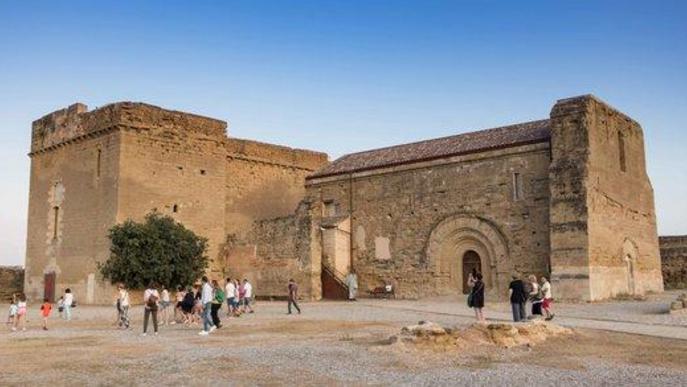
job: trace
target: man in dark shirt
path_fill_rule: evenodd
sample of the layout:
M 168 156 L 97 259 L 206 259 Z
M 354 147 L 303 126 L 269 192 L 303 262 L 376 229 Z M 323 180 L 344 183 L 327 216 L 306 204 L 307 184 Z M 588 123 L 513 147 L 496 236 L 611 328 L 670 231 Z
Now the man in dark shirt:
M 520 279 L 515 274 L 512 276 L 512 280 L 509 286 L 510 301 L 511 303 L 514 323 L 515 322 L 523 321 L 527 319 L 525 305 L 527 299 L 527 295 L 524 282 Z
M 288 314 L 292 314 L 291 306 L 293 305 L 300 315 L 301 311 L 297 303 L 298 293 L 298 286 L 293 279 L 290 279 L 288 285 Z

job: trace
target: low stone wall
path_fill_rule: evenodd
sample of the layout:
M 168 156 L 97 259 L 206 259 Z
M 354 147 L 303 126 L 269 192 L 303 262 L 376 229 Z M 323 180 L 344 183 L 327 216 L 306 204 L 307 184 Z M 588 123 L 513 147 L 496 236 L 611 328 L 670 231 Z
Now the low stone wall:
M 662 264 L 662 271 L 665 287 L 667 289 L 683 289 L 687 288 L 687 235 L 682 236 L 663 236 L 659 238 L 660 252 Z
M 11 297 L 15 293 L 23 292 L 24 274 L 24 268 L 17 266 L 0 266 L 0 298 L 3 302 Z

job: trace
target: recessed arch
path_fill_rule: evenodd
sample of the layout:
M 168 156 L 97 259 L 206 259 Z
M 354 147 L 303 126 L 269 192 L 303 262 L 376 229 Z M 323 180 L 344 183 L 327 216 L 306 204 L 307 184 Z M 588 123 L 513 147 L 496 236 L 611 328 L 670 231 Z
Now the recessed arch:
M 508 258 L 509 254 L 506 239 L 494 223 L 486 218 L 475 215 L 465 214 L 456 214 L 443 219 L 435 226 L 428 239 L 426 250 L 427 265 L 437 280 L 437 288 L 449 291 L 462 291 L 463 261 L 465 254 L 469 251 L 475 252 L 480 258 L 482 273 L 487 288 L 500 292 L 507 285 L 508 275 L 512 270 L 512 264 Z
M 622 247 L 622 251 L 621 258 L 625 267 L 626 273 L 627 293 L 633 295 L 631 294 L 636 294 L 636 289 L 635 282 L 637 260 L 639 253 L 636 243 L 630 238 L 626 238 L 623 243 Z

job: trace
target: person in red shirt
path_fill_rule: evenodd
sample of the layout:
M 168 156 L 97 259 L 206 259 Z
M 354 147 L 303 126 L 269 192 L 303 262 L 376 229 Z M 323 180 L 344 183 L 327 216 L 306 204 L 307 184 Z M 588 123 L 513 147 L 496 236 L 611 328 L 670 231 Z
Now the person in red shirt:
M 46 299 L 45 297 L 44 302 L 41 306 L 41 314 L 43 317 L 43 330 L 48 330 L 48 317 L 50 316 L 52 309 L 52 305 L 47 298 Z

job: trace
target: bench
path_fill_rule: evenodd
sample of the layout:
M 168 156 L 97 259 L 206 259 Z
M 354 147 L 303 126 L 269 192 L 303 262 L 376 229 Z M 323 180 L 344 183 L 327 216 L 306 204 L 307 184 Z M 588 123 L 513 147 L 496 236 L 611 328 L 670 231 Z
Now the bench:
M 372 297 L 377 298 L 384 298 L 388 299 L 391 298 L 395 298 L 395 296 L 394 287 L 390 285 L 385 285 L 387 286 L 378 286 L 371 290 L 369 290 L 369 293 Z

